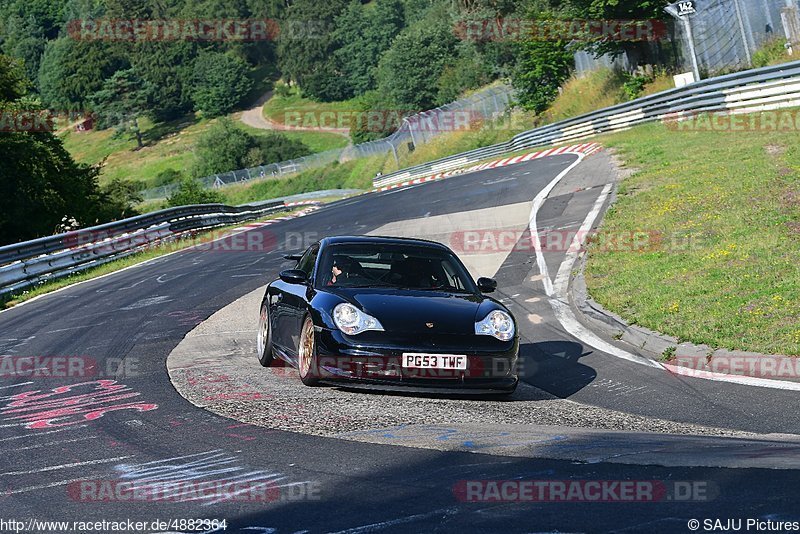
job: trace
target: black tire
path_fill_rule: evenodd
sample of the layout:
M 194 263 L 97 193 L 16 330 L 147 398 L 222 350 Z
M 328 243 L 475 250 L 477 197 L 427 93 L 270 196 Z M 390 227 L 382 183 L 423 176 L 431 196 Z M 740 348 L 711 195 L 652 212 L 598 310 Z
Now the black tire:
M 301 329 L 301 334 L 298 353 L 298 375 L 305 386 L 315 386 L 319 385 L 319 378 L 316 349 L 316 341 L 313 322 L 310 316 L 306 316 Z
M 274 360 L 272 341 L 272 332 L 269 317 L 269 312 L 267 303 L 262 303 L 260 314 L 257 341 L 257 355 L 260 364 L 265 367 L 269 367 Z

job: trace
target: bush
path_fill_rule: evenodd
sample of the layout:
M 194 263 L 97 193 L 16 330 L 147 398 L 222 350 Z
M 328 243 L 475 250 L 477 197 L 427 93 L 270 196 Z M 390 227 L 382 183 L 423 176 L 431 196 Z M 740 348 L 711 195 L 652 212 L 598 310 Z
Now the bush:
M 194 176 L 199 177 L 297 158 L 311 153 L 310 149 L 302 142 L 290 139 L 278 133 L 272 133 L 257 137 L 236 126 L 229 118 L 222 118 L 198 139 L 195 151 L 199 160 L 193 172 Z
M 788 54 L 785 46 L 786 38 L 774 38 L 765 43 L 753 54 L 752 58 L 753 68 L 757 68 L 786 62 L 792 59 Z
M 217 191 L 210 189 L 205 189 L 198 180 L 190 178 L 185 178 L 180 183 L 178 190 L 167 199 L 167 205 L 173 207 L 197 204 L 220 203 L 223 201 L 223 196 Z
M 157 187 L 179 182 L 184 178 L 184 174 L 181 172 L 171 168 L 165 170 L 160 172 L 155 178 L 154 182 L 154 186 Z
M 144 200 L 141 191 L 145 188 L 145 184 L 140 181 L 119 179 L 115 179 L 101 187 L 100 193 L 99 214 L 98 218 L 101 220 L 117 220 L 133 216 L 139 214 L 135 206 Z
M 623 91 L 628 99 L 629 100 L 633 100 L 639 97 L 643 91 L 646 85 L 655 79 L 651 76 L 626 74 L 624 76 L 625 80 L 623 84 Z

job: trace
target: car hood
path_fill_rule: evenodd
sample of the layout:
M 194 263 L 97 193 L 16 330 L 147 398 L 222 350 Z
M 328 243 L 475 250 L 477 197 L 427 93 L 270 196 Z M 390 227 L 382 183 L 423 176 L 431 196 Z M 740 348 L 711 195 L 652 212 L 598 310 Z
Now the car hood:
M 401 333 L 450 334 L 474 334 L 474 323 L 492 310 L 500 307 L 497 303 L 481 295 L 439 292 L 426 290 L 368 289 L 352 289 L 342 288 L 335 291 L 337 295 L 357 306 L 365 312 L 377 318 L 387 332 Z

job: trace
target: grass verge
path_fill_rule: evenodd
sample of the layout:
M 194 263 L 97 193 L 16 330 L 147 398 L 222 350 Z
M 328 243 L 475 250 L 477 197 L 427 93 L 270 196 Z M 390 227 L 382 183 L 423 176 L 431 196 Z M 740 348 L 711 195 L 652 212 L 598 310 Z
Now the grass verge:
M 621 183 L 617 202 L 610 208 L 601 226 L 601 239 L 590 246 L 585 280 L 594 299 L 630 322 L 689 341 L 715 347 L 800 356 L 800 154 L 796 131 L 691 131 L 658 123 L 637 127 L 629 131 L 599 138 L 600 142 L 617 150 L 628 165 L 639 170 Z M 649 237 L 639 251 L 626 251 L 613 244 L 638 231 Z

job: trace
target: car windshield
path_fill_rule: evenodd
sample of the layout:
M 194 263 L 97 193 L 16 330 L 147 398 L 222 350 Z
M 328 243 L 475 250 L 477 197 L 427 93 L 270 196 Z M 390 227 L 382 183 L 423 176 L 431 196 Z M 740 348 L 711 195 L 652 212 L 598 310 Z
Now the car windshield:
M 406 245 L 392 245 L 374 243 L 338 244 L 327 246 L 318 265 L 317 287 L 392 287 L 419 290 L 440 290 L 454 292 L 475 293 L 476 288 L 471 276 L 453 254 L 445 250 L 431 247 Z

